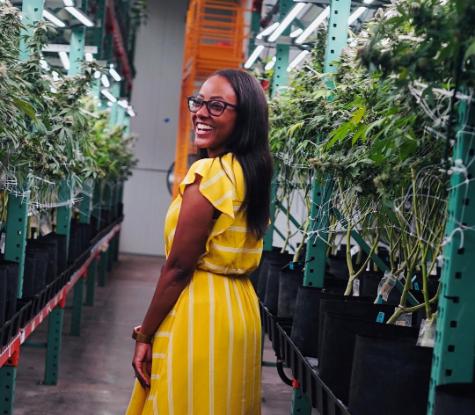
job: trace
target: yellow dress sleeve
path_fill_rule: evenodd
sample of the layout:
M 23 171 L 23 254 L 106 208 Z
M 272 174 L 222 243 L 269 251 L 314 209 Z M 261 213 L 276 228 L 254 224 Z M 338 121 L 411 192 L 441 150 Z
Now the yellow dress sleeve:
M 236 179 L 233 171 L 228 164 L 228 160 L 220 162 L 219 158 L 207 158 L 196 161 L 190 168 L 187 174 L 179 186 L 180 195 L 183 195 L 186 186 L 195 182 L 197 175 L 201 176 L 201 181 L 199 187 L 200 193 L 221 213 L 215 223 L 207 243 L 207 252 L 210 239 L 222 233 L 234 223 L 235 219 L 234 202 L 236 199 Z

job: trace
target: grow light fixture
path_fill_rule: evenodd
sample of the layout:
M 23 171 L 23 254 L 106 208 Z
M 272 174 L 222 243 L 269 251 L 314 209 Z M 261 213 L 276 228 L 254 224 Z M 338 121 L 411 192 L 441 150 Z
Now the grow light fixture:
M 82 12 L 76 8 L 72 6 L 68 6 L 64 9 L 78 20 L 84 25 L 87 27 L 93 27 L 94 23 Z
M 101 77 L 101 82 L 102 84 L 105 88 L 109 88 L 110 86 L 110 82 L 108 78 L 104 73 Z
M 111 64 L 109 70 L 109 72 L 112 77 L 115 81 L 120 82 L 122 79 L 120 75 L 115 69 L 113 64 Z
M 297 29 L 290 33 L 290 38 L 295 38 L 299 36 L 303 33 L 303 29 L 299 28 L 297 28 Z
M 118 101 L 118 105 L 127 110 L 129 106 L 128 101 L 126 99 L 122 99 Z
M 66 27 L 66 24 L 50 12 L 48 10 L 44 9 L 42 13 L 44 19 L 48 20 L 49 21 L 55 25 L 57 27 L 63 28 Z
M 70 62 L 69 58 L 68 53 L 64 51 L 59 51 L 58 54 L 62 64 L 65 70 L 69 70 L 70 68 Z
M 267 71 L 271 70 L 274 66 L 276 62 L 276 56 L 274 56 L 265 66 L 265 70 Z
M 352 25 L 358 18 L 360 18 L 367 9 L 367 7 L 361 6 L 363 7 L 358 7 L 350 16 L 348 20 L 348 25 Z M 374 0 L 364 0 L 364 4 L 370 5 L 369 4 L 373 3 Z
M 289 65 L 287 69 L 287 72 L 289 72 L 297 67 L 303 60 L 306 56 L 310 54 L 310 51 L 306 50 L 304 50 L 300 52 Z
M 93 62 L 94 60 L 93 54 L 91 53 L 85 53 L 85 58 L 86 62 Z
M 131 117 L 135 117 L 136 115 L 136 114 L 132 106 L 129 106 L 127 110 L 128 115 Z
M 256 60 L 260 55 L 264 49 L 264 46 L 262 45 L 258 45 L 254 50 L 245 63 L 244 66 L 245 69 L 249 69 L 253 65 Z
M 105 96 L 109 101 L 109 102 L 113 103 L 117 102 L 117 99 L 106 89 L 102 89 L 101 92 L 101 94 Z
M 330 13 L 330 8 L 328 5 L 312 22 L 295 41 L 296 44 L 300 44 L 304 43 L 307 38 L 327 19 Z
M 261 32 L 256 36 L 256 39 L 261 39 L 269 35 L 279 26 L 279 22 L 274 22 L 274 23 L 267 27 Z
M 63 3 L 65 7 L 74 7 L 75 5 L 74 6 L 74 1 L 72 0 L 63 0 Z
M 292 9 L 284 18 L 277 28 L 273 32 L 269 37 L 269 42 L 275 42 L 278 38 L 286 29 L 292 22 L 303 10 L 307 5 L 304 3 L 297 3 Z
M 101 72 L 96 70 L 93 75 L 94 79 L 95 79 L 97 80 L 101 78 Z

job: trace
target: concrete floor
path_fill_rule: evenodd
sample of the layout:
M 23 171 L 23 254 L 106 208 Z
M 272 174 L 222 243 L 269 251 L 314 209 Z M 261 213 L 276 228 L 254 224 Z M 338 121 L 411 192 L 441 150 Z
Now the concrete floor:
M 109 278 L 108 285 L 104 288 L 97 288 L 95 307 L 83 307 L 83 320 L 81 337 L 74 337 L 69 334 L 70 320 L 70 310 L 66 310 L 60 368 L 60 378 L 57 386 L 42 386 L 45 350 L 22 347 L 17 377 L 15 407 L 14 415 L 118 415 L 123 414 L 127 405 L 134 379 L 132 369 L 130 364 L 134 345 L 130 337 L 131 327 L 141 320 L 152 294 L 163 260 L 159 258 L 133 255 L 122 255 Z M 263 386 L 262 415 L 286 415 L 290 414 L 291 388 L 281 382 L 275 369 L 265 367 L 263 371 L 262 386 Z M 47 321 L 29 339 L 35 342 L 46 342 Z M 274 358 L 270 345 L 266 341 L 263 359 L 270 361 Z

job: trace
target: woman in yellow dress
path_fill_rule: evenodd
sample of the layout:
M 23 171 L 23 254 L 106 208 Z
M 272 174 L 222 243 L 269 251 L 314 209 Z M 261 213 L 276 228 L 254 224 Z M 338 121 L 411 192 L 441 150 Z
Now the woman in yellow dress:
M 207 152 L 207 156 L 193 164 L 179 187 L 179 193 L 170 206 L 165 221 L 165 239 L 166 259 L 154 294 L 142 324 L 133 330 L 136 343 L 133 365 L 137 378 L 126 415 L 259 415 L 261 403 L 260 386 L 261 326 L 257 298 L 248 276 L 258 265 L 262 252 L 262 239 L 269 220 L 269 204 L 272 164 L 268 141 L 268 114 L 266 98 L 258 81 L 245 72 L 237 70 L 223 70 L 212 75 L 202 86 L 198 95 L 187 98 L 191 113 L 196 147 Z

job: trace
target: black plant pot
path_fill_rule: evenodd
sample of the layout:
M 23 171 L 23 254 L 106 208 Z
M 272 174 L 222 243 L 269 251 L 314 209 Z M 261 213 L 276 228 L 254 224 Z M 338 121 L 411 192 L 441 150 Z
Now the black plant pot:
M 7 261 L 2 259 L 0 262 L 0 269 L 6 271 L 7 285 L 6 303 L 5 310 L 5 321 L 10 320 L 15 313 L 17 305 L 18 285 L 19 266 L 18 263 Z
M 279 278 L 278 300 L 277 311 L 277 318 L 286 318 L 290 319 L 294 317 L 297 293 L 299 288 L 302 284 L 303 280 L 303 271 L 301 265 L 293 264 L 292 268 L 286 267 L 280 271 Z
M 264 300 L 264 304 L 272 314 L 276 315 L 277 313 L 279 290 L 279 277 L 280 271 L 290 263 L 291 263 L 293 256 L 287 253 L 282 253 L 271 258 L 269 263 L 265 294 Z
M 57 251 L 57 275 L 58 275 L 65 271 L 67 267 L 66 236 L 62 235 L 52 232 L 40 239 L 40 240 L 45 241 L 56 241 Z
M 256 292 L 259 298 L 262 302 L 264 300 L 266 288 L 268 273 L 269 265 L 272 258 L 279 255 L 280 248 L 273 247 L 271 251 L 267 251 L 263 252 L 263 253 L 259 267 L 259 274 L 257 280 L 257 285 Z
M 373 304 L 371 298 L 324 294 L 320 303 L 318 314 L 319 318 L 317 331 L 318 341 L 318 350 L 317 355 L 320 356 L 322 352 L 322 343 L 325 336 L 324 329 L 324 321 L 326 313 L 334 313 L 356 317 L 363 320 L 371 322 L 381 322 L 385 323 L 394 311 L 394 306 L 386 304 Z
M 435 402 L 434 415 L 471 415 L 475 414 L 475 383 L 457 383 L 453 384 L 441 385 L 436 387 Z
M 390 338 L 401 337 L 405 337 L 413 339 L 413 344 L 415 344 L 417 336 L 417 330 L 413 328 L 377 323 L 372 321 L 366 321 L 360 318 L 349 315 L 326 312 L 323 320 L 322 327 L 321 349 L 319 357 L 319 372 L 322 379 L 330 388 L 338 399 L 346 404 L 348 403 L 349 391 L 356 335 L 364 335 L 368 336 L 372 335 L 385 336 Z
M 53 281 L 57 277 L 58 273 L 58 241 L 54 239 L 50 239 L 40 238 L 41 239 L 28 240 L 27 244 L 27 248 L 43 249 L 47 251 L 48 255 L 48 265 L 47 269 L 46 282 L 49 283 Z
M 31 292 L 25 293 L 25 285 L 24 283 L 23 292 L 24 296 L 29 297 L 38 293 L 46 286 L 47 282 L 47 275 L 49 260 L 49 254 L 48 249 L 40 248 L 33 248 L 27 246 L 26 253 L 26 263 L 28 260 L 28 258 L 32 258 L 34 262 L 33 272 L 30 278 L 32 282 Z M 27 272 L 27 266 L 25 262 L 25 275 Z
M 35 277 L 36 279 L 36 261 L 33 255 L 25 254 L 24 270 L 23 279 L 22 294 L 24 298 L 28 298 L 34 296 L 37 291 Z
M 348 268 L 346 262 L 346 248 L 342 247 L 335 255 L 329 255 L 327 259 L 327 270 L 329 274 L 331 274 L 334 278 L 342 280 L 348 280 Z
M 415 340 L 410 338 L 385 338 L 356 336 L 349 396 L 349 410 L 352 415 L 397 415 L 420 415 L 426 413 L 427 402 L 432 356 L 432 348 L 415 347 Z M 455 415 L 460 415 L 459 411 L 449 413 Z
M 3 325 L 6 320 L 5 315 L 6 317 L 7 297 L 8 283 L 7 270 L 4 268 L 0 268 L 0 327 L 3 326 Z
M 294 317 L 291 332 L 291 339 L 304 356 L 316 357 L 317 345 L 317 337 L 315 334 L 318 330 L 318 314 L 320 301 L 323 291 L 319 288 L 299 286 L 297 294 Z

